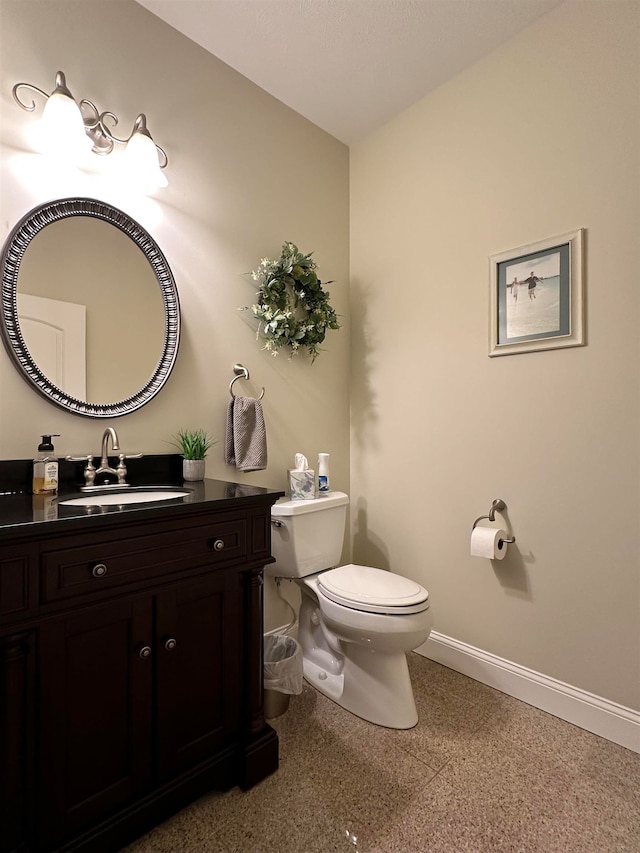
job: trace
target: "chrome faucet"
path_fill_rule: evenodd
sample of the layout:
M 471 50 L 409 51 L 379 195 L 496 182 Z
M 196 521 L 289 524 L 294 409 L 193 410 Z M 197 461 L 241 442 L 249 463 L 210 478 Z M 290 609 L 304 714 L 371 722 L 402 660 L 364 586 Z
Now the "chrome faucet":
M 118 436 L 116 430 L 112 427 L 107 427 L 104 432 L 102 438 L 100 466 L 96 469 L 93 463 L 94 455 L 88 455 L 84 457 L 65 457 L 69 461 L 86 461 L 84 472 L 84 485 L 81 490 L 88 491 L 110 488 L 125 488 L 129 486 L 126 480 L 127 470 L 124 459 L 141 458 L 143 454 L 123 454 L 120 449 Z M 94 482 L 100 474 L 111 474 L 117 478 L 117 482 L 109 484 L 105 477 L 105 483 L 101 485 Z M 109 439 L 111 439 L 112 453 L 117 453 L 119 461 L 116 468 L 111 467 L 109 463 Z
M 112 440 L 112 449 L 114 453 L 120 453 L 119 440 L 116 432 L 113 427 L 107 427 L 104 432 L 102 438 L 100 467 L 96 470 L 95 475 L 97 476 L 103 473 L 109 473 L 118 476 L 118 471 L 109 466 L 108 450 L 109 438 Z

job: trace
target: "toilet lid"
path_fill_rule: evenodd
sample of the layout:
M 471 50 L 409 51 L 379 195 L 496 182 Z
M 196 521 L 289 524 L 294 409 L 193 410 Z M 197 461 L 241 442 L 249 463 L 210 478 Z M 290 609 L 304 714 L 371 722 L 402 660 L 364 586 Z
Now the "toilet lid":
M 384 613 L 399 615 L 424 611 L 429 608 L 428 591 L 416 582 L 388 571 L 358 565 L 350 564 L 324 572 L 317 576 L 317 583 L 320 590 L 330 600 L 342 605 L 367 612 Z

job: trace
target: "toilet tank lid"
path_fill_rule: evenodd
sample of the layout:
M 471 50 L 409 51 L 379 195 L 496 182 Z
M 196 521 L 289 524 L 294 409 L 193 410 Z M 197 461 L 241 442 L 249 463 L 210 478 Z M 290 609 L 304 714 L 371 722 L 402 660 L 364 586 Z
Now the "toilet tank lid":
M 347 494 L 337 491 L 331 491 L 329 493 L 310 500 L 298 499 L 294 500 L 280 499 L 272 506 L 271 511 L 272 517 L 283 516 L 292 516 L 317 511 L 328 508 L 341 506 L 349 503 L 349 498 Z

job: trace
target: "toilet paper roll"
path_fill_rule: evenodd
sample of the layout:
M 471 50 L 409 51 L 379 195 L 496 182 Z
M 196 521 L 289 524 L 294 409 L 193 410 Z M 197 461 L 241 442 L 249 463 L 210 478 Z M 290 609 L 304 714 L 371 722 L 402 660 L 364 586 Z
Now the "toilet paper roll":
M 490 559 L 503 560 L 507 550 L 507 545 L 503 540 L 509 536 L 504 529 L 485 527 L 475 527 L 472 531 L 470 545 L 470 554 L 474 556 Z

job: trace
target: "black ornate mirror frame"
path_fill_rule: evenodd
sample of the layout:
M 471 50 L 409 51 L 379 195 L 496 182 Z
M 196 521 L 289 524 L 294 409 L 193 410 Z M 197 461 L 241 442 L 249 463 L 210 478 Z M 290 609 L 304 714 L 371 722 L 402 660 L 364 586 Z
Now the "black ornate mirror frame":
M 20 220 L 7 239 L 0 257 L 0 268 L 2 272 L 2 285 L 0 293 L 0 333 L 7 351 L 24 379 L 39 393 L 53 403 L 75 414 L 96 418 L 116 417 L 131 413 L 149 402 L 161 389 L 169 377 L 177 356 L 180 332 L 180 312 L 178 294 L 170 267 L 157 244 L 144 228 L 122 211 L 98 200 L 86 198 L 68 198 L 45 203 L 33 209 Z M 29 352 L 20 329 L 17 305 L 17 284 L 21 261 L 32 239 L 48 224 L 71 216 L 88 216 L 101 219 L 117 227 L 135 242 L 150 263 L 161 290 L 164 306 L 165 319 L 164 342 L 161 356 L 149 380 L 138 392 L 118 402 L 102 404 L 95 404 L 74 398 L 53 384 L 41 371 Z

